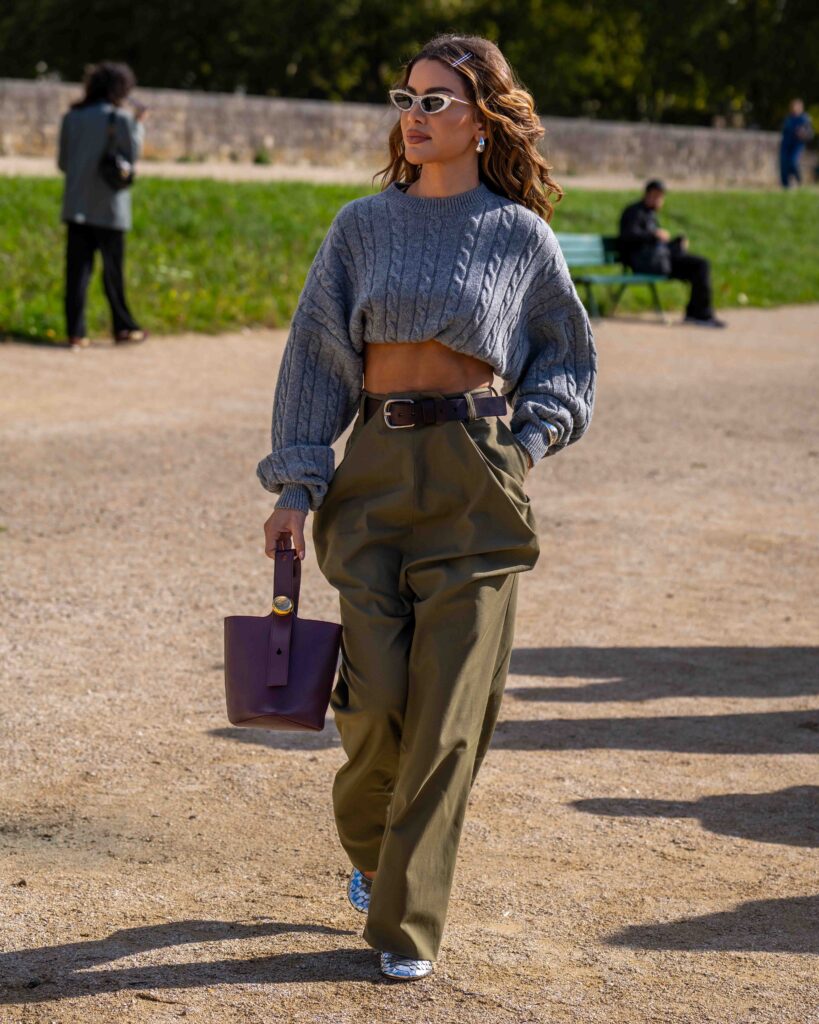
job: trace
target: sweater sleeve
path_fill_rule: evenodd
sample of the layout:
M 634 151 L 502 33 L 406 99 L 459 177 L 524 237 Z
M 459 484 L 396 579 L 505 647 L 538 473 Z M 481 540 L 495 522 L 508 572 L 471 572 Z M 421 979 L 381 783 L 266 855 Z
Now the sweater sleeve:
M 596 377 L 596 352 L 591 325 L 586 311 L 577 293 L 559 245 L 553 236 L 552 256 L 546 260 L 530 288 L 524 330 L 528 351 L 524 368 L 511 398 L 513 409 L 510 426 L 517 439 L 530 454 L 533 464 L 546 455 L 552 455 L 579 439 L 587 429 L 592 416 Z M 556 442 L 550 447 L 547 423 L 557 430 Z
M 354 294 L 351 261 L 340 224 L 338 212 L 311 265 L 292 320 L 280 366 L 274 396 L 271 437 L 272 451 L 257 464 L 257 475 L 264 489 L 280 495 L 275 507 L 316 511 L 321 505 L 334 471 L 333 444 L 355 416 L 363 382 L 363 354 L 353 348 L 348 327 Z
M 117 120 L 117 142 L 121 150 L 126 153 L 131 163 L 135 163 L 141 157 L 145 131 L 143 123 L 126 111 L 120 111 Z

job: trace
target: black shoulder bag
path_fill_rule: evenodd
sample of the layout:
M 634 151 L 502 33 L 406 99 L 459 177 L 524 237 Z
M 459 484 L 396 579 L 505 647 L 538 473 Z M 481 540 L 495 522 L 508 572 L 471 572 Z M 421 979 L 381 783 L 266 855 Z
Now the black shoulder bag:
M 135 179 L 135 171 L 133 163 L 117 148 L 116 127 L 116 112 L 111 111 L 108 119 L 106 148 L 98 166 L 99 172 L 104 181 L 114 190 L 118 191 L 132 185 Z

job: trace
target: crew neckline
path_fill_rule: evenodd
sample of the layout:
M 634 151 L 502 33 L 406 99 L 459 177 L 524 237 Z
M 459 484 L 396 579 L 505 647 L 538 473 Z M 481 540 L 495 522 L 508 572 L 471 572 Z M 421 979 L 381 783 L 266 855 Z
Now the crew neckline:
M 426 197 L 406 194 L 405 188 L 411 183 L 394 181 L 387 187 L 386 194 L 388 199 L 416 212 L 425 212 L 441 214 L 466 211 L 485 204 L 486 200 L 493 193 L 482 181 L 476 187 L 451 196 L 439 197 Z

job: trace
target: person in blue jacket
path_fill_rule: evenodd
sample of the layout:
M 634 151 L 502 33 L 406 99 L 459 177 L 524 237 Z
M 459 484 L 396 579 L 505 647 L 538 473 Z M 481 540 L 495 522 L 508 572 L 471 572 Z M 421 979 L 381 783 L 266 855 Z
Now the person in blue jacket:
M 781 183 L 784 188 L 791 187 L 791 177 L 801 184 L 802 180 L 799 164 L 800 158 L 806 142 L 812 138 L 814 133 L 811 117 L 805 112 L 803 101 L 799 98 L 793 98 L 790 104 L 790 112 L 783 122 L 780 146 L 780 173 Z
M 147 335 L 134 318 L 126 301 L 124 279 L 125 235 L 132 225 L 130 188 L 113 189 L 99 172 L 99 163 L 108 146 L 109 132 L 113 129 L 117 149 L 132 166 L 140 156 L 144 135 L 143 120 L 147 109 L 136 104 L 135 116 L 122 108 L 137 81 L 128 64 L 103 62 L 88 69 L 85 80 L 85 94 L 62 118 L 59 135 L 58 167 L 65 173 L 61 218 L 66 224 L 65 312 L 69 345 L 74 349 L 87 347 L 85 310 L 86 296 L 96 250 L 100 251 L 103 264 L 103 282 L 112 316 L 114 341 L 119 344 L 143 341 Z

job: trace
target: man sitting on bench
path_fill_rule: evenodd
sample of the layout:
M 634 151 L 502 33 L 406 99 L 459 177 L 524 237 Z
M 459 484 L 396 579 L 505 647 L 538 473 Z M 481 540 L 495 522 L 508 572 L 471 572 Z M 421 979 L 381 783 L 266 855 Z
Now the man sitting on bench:
M 666 189 L 662 181 L 654 179 L 646 183 L 643 198 L 625 208 L 620 219 L 619 243 L 622 262 L 637 273 L 656 274 L 691 282 L 691 292 L 683 323 L 715 328 L 725 327 L 727 323 L 715 316 L 711 303 L 710 263 L 707 259 L 687 253 L 687 239 L 683 234 L 672 239 L 669 232 L 659 227 L 655 211 L 662 208 Z

